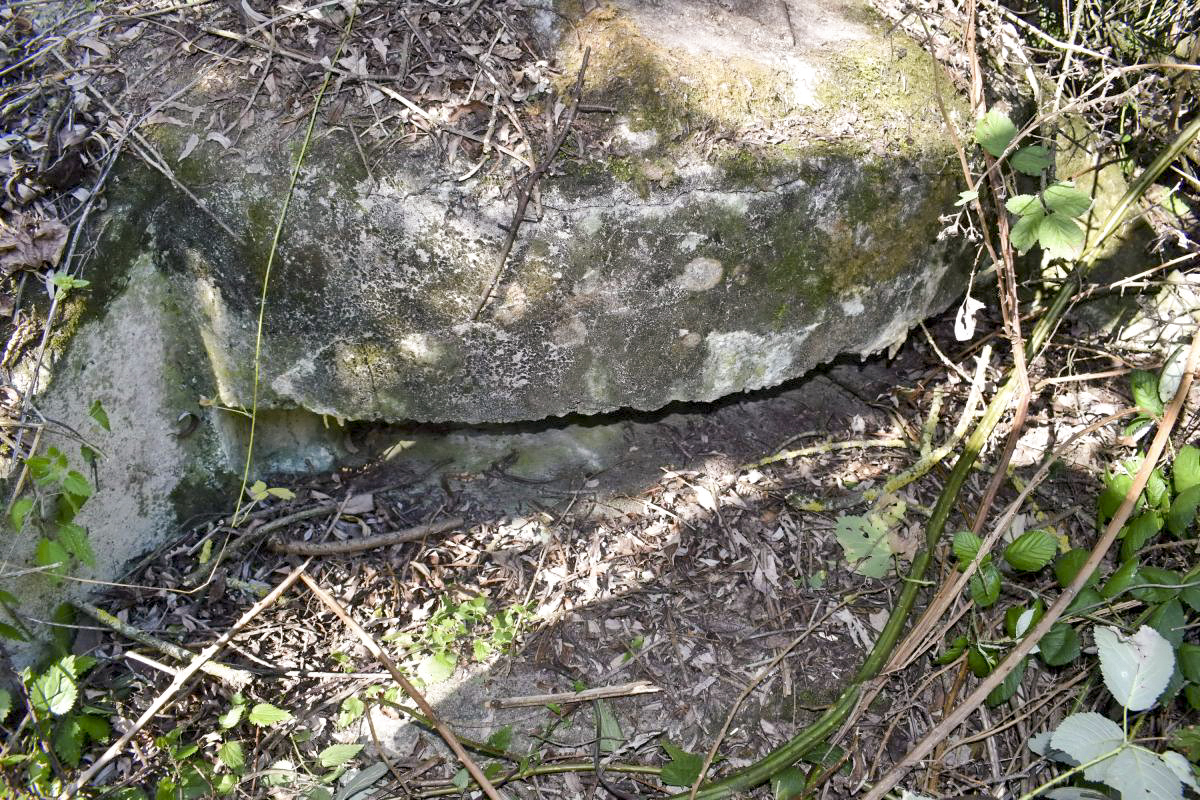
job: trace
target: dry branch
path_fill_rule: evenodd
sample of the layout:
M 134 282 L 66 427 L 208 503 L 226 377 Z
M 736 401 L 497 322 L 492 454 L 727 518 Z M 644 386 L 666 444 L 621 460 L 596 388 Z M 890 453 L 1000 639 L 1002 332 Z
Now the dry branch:
M 489 700 L 485 706 L 493 709 L 508 709 L 520 707 L 540 706 L 553 703 L 564 704 L 588 702 L 594 700 L 662 692 L 661 688 L 647 681 L 636 681 L 620 685 L 604 687 L 598 687 L 576 692 L 567 692 L 536 695 L 516 696 Z
M 461 527 L 465 521 L 460 517 L 454 517 L 442 521 L 415 526 L 408 529 L 343 541 L 321 542 L 289 542 L 274 540 L 268 543 L 268 547 L 275 552 L 298 555 L 317 556 L 347 554 L 419 540 L 429 536 L 436 535 Z

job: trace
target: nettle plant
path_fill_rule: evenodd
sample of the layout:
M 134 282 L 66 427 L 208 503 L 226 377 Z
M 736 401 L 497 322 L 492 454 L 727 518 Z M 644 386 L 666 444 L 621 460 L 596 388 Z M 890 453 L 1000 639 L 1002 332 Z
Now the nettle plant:
M 1200 566 L 1189 564 L 1186 573 L 1149 563 L 1151 558 L 1173 547 L 1163 534 L 1181 541 L 1194 534 L 1200 503 L 1200 447 L 1181 447 L 1167 469 L 1156 467 L 1121 532 L 1118 564 L 1106 575 L 1096 573 L 1032 653 L 1049 669 L 1076 662 L 1083 653 L 1082 633 L 1091 632 L 1106 687 L 1124 710 L 1121 726 L 1096 712 L 1072 715 L 1048 737 L 1030 743 L 1040 753 L 1077 766 L 1054 782 L 1073 777 L 1114 788 L 1127 797 L 1181 798 L 1184 785 L 1196 789 L 1193 765 L 1200 760 L 1200 727 L 1175 730 L 1170 751 L 1158 754 L 1134 742 L 1140 718 L 1130 727 L 1128 713 L 1179 702 L 1200 711 L 1200 645 L 1186 641 L 1187 632 L 1196 630 L 1200 621 Z M 957 637 L 936 660 L 944 665 L 964 656 L 972 673 L 984 678 L 1044 614 L 1047 599 L 1021 575 L 1035 576 L 1050 568 L 1059 587 L 1066 588 L 1075 578 L 1091 553 L 1086 548 L 1066 548 L 1066 540 L 1046 530 L 1029 530 L 1004 547 L 999 564 L 989 554 L 978 560 L 981 541 L 966 530 L 953 537 L 953 551 L 961 570 L 978 559 L 977 570 L 967 586 L 977 608 L 993 607 L 1003 596 L 1028 596 L 1029 602 L 1011 604 L 1004 612 L 1004 636 L 988 638 L 975 631 Z M 1162 398 L 1173 395 L 1179 381 L 1172 356 L 1159 375 L 1136 371 L 1131 377 L 1132 393 L 1142 413 L 1135 425 L 1153 424 L 1162 414 Z M 1121 505 L 1144 458 L 1139 453 L 1106 470 L 1096 507 L 1096 527 L 1107 525 Z M 988 705 L 1000 704 L 1016 694 L 1028 663 L 1028 657 L 988 696 Z M 1045 796 L 1073 800 L 1106 796 L 1065 787 Z M 1087 622 L 1101 612 L 1118 627 Z
M 975 141 L 985 151 L 1017 173 L 1042 180 L 1044 188 L 1034 194 L 1015 194 L 1006 201 L 1005 208 L 1018 218 L 1010 229 L 1009 240 L 1017 252 L 1024 253 L 1039 244 L 1050 257 L 1073 258 L 1078 256 L 1085 239 L 1084 231 L 1077 220 L 1091 208 L 1091 197 L 1068 182 L 1053 182 L 1045 185 L 1044 177 L 1052 162 L 1051 153 L 1046 147 L 1034 144 L 1014 148 L 1019 132 L 1009 117 L 1000 111 L 990 110 L 976 123 Z M 978 190 L 963 191 L 956 205 L 961 206 L 978 199 Z

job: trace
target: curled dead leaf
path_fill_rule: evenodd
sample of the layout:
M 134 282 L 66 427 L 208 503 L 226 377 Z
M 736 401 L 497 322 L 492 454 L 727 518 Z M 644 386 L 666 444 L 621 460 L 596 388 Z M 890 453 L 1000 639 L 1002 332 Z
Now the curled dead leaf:
M 61 257 L 69 235 L 69 229 L 57 220 L 37 219 L 28 215 L 17 213 L 9 224 L 0 224 L 0 273 L 7 276 L 23 269 L 37 270 L 57 265 Z

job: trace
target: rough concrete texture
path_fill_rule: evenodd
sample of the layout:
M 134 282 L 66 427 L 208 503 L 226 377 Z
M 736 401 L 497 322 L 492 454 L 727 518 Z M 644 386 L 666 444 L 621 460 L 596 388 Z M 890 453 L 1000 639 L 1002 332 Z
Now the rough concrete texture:
M 556 47 L 565 91 L 579 68 L 582 47 L 591 47 L 584 101 L 618 109 L 599 123 L 591 117 L 587 142 L 609 144 L 581 160 L 564 156 L 540 190 L 493 297 L 477 321 L 471 318 L 492 273 L 516 200 L 487 178 L 456 179 L 426 144 L 398 150 L 368 177 L 352 140 L 343 130 L 321 130 L 301 174 L 272 276 L 264 332 L 259 408 L 300 409 L 344 419 L 503 422 L 626 408 L 655 409 L 674 400 L 703 400 L 780 383 L 842 352 L 868 353 L 886 347 L 961 290 L 961 274 L 934 242 L 959 180 L 932 89 L 935 77 L 957 113 L 951 84 L 914 42 L 885 35 L 860 4 L 790 3 L 791 28 L 776 4 L 687 2 L 613 3 L 582 17 Z M 206 141 L 178 169 L 213 213 L 240 235 L 236 242 L 166 183 L 152 189 L 162 202 L 147 210 L 167 269 L 186 287 L 221 403 L 250 406 L 257 305 L 264 265 L 300 133 L 287 140 L 267 122 L 238 153 Z M 157 140 L 170 158 L 182 149 L 189 131 L 162 125 Z

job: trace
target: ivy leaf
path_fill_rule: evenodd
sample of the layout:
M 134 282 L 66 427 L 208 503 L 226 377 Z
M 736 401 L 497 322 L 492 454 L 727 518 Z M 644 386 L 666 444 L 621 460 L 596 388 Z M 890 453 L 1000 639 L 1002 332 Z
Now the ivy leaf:
M 1006 201 L 1005 206 L 1008 211 L 1022 217 L 1033 215 L 1043 215 L 1044 211 L 1039 198 L 1035 195 L 1021 194 L 1011 197 Z
M 999 597 L 1001 585 L 1001 576 L 997 568 L 990 562 L 980 565 L 976 573 L 969 579 L 968 586 L 971 596 L 975 603 L 981 607 L 987 607 L 995 603 Z
M 1176 493 L 1179 494 L 1195 486 L 1200 485 L 1200 448 L 1188 444 L 1180 449 L 1172 465 L 1172 482 Z
M 244 750 L 240 742 L 236 740 L 230 740 L 223 743 L 218 750 L 217 755 L 218 759 L 230 769 L 236 772 L 241 770 L 245 764 Z
M 360 744 L 336 744 L 328 747 L 320 752 L 318 759 L 322 767 L 329 768 L 339 767 L 353 759 L 364 746 Z
M 1081 649 L 1079 636 L 1071 625 L 1059 622 L 1053 625 L 1043 638 L 1038 642 L 1039 654 L 1044 662 L 1049 666 L 1062 666 L 1072 661 L 1080 655 Z
M 106 431 L 111 431 L 110 422 L 109 418 L 100 400 L 96 398 L 93 402 L 89 410 L 89 415 L 100 427 Z
M 660 743 L 670 760 L 662 769 L 661 779 L 665 784 L 673 786 L 691 786 L 699 776 L 704 760 L 703 756 L 687 752 L 677 747 L 664 738 Z
M 1132 396 L 1135 404 L 1140 410 L 1147 412 L 1155 417 L 1159 417 L 1163 414 L 1164 406 L 1158 395 L 1158 379 L 1153 373 L 1143 370 L 1135 370 L 1130 375 L 1130 383 Z
M 1050 745 L 1053 749 L 1061 751 L 1079 764 L 1091 762 L 1125 745 L 1125 738 L 1121 727 L 1111 720 L 1096 712 L 1083 712 L 1070 715 L 1061 722 L 1051 737 Z M 1084 770 L 1085 779 L 1102 782 L 1112 760 L 1110 758 L 1091 765 Z
M 1084 214 L 1091 207 L 1091 199 L 1088 194 L 1066 183 L 1053 183 L 1042 194 L 1043 201 L 1050 210 L 1069 217 L 1076 218 Z
M 1010 163 L 1014 170 L 1026 175 L 1037 177 L 1050 165 L 1050 153 L 1045 147 L 1037 145 L 1031 145 L 1019 149 L 1010 159 Z
M 1048 531 L 1038 529 L 1026 532 L 1007 546 L 1004 552 L 1004 559 L 1015 569 L 1028 572 L 1036 572 L 1050 563 L 1057 551 L 1057 541 Z
M 1074 220 L 1064 215 L 1056 213 L 1052 213 L 1042 218 L 1038 227 L 1038 241 L 1050 256 L 1068 259 L 1076 257 L 1079 253 L 1084 240 L 1084 232 Z
M 269 703 L 257 703 L 250 711 L 247 721 L 258 727 L 271 727 L 292 719 L 292 714 Z
M 1170 643 L 1151 627 L 1143 624 L 1133 636 L 1125 636 L 1113 627 L 1095 627 L 1094 634 L 1102 673 L 1106 686 L 1117 701 L 1130 711 L 1141 711 L 1152 707 L 1170 681 L 1175 665 L 1175 659 Z
M 1030 250 L 1037 242 L 1041 223 L 1045 216 L 1039 212 L 1022 216 L 1015 225 L 1011 227 L 1009 237 L 1011 245 L 1020 253 L 1024 253 Z
M 870 514 L 865 516 L 843 515 L 836 520 L 836 537 L 845 552 L 846 560 L 854 571 L 867 577 L 881 578 L 888 574 L 892 566 L 892 553 L 891 546 L 887 533 L 887 525 L 876 515 Z
M 102 742 L 107 740 L 111 733 L 111 729 L 107 719 L 103 717 L 93 714 L 86 714 L 76 717 L 77 721 L 80 727 L 92 741 Z
M 1006 114 L 995 110 L 990 110 L 977 121 L 975 132 L 975 141 L 989 154 L 997 158 L 1001 157 L 1016 135 L 1017 131 L 1015 126 Z

